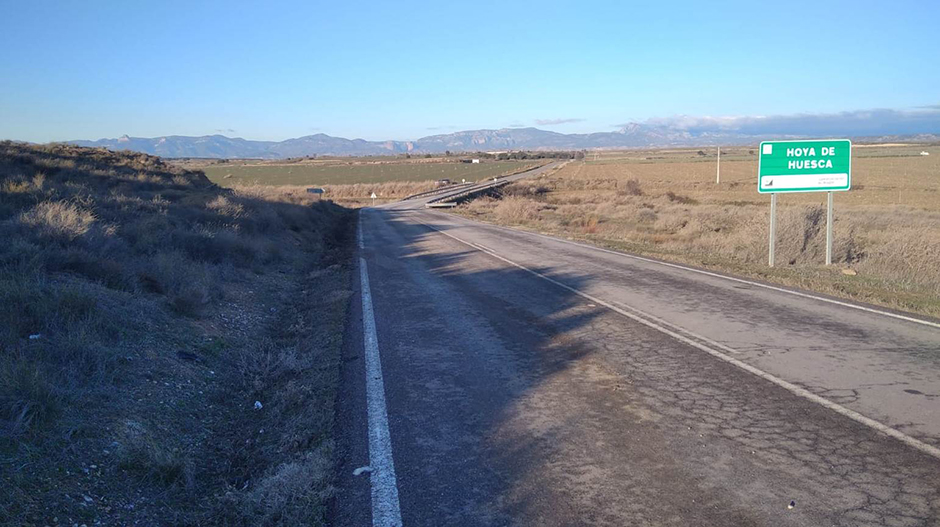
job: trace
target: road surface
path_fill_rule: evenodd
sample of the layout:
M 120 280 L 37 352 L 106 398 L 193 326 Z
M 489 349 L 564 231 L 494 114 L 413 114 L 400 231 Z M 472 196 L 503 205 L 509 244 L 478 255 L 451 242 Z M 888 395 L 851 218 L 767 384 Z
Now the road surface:
M 940 324 L 912 317 L 587 247 L 534 234 L 484 224 L 425 208 L 421 199 L 361 211 L 358 296 L 347 332 L 339 422 L 340 472 L 331 520 L 333 525 L 769 525 L 940 525 Z

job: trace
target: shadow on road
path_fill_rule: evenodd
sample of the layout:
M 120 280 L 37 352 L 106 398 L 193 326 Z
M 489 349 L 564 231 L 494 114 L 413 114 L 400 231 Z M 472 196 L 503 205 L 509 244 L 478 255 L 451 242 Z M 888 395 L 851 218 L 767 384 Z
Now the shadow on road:
M 403 211 L 365 211 L 366 250 L 376 314 L 404 523 L 479 525 L 536 524 L 690 524 L 701 525 L 818 524 L 862 521 L 868 514 L 924 520 L 936 515 L 929 501 L 938 499 L 936 465 L 887 438 L 640 324 L 614 314 L 569 291 L 420 224 Z M 532 269 L 576 290 L 588 290 L 596 277 L 542 265 Z M 874 481 L 898 499 L 878 501 Z M 814 505 L 791 512 L 785 505 L 792 500 Z M 448 225 L 431 221 L 435 229 L 448 232 Z
M 377 247 L 369 256 L 369 269 L 376 308 L 393 432 L 407 444 L 395 445 L 396 464 L 403 480 L 421 481 L 422 493 L 450 495 L 447 499 L 433 500 L 440 516 L 462 521 L 489 519 L 497 525 L 527 514 L 526 509 L 546 496 L 547 487 L 535 484 L 545 472 L 545 463 L 563 453 L 559 448 L 576 429 L 580 416 L 565 412 L 562 385 L 569 369 L 586 364 L 592 352 L 578 337 L 589 330 L 600 311 L 587 300 L 561 288 L 550 287 L 529 272 L 510 266 L 408 219 L 408 212 L 383 211 L 381 218 L 366 219 L 367 247 Z M 534 268 L 578 289 L 591 278 L 556 269 Z M 402 488 L 402 502 L 424 499 Z M 448 226 L 435 224 L 434 228 L 445 231 Z

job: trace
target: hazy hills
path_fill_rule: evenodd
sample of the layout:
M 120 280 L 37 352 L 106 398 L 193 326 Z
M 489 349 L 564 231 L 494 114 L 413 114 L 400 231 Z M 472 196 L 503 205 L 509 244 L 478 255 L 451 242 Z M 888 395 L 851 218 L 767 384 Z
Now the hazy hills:
M 195 137 L 185 136 L 169 136 L 153 138 L 137 138 L 125 136 L 114 139 L 102 139 L 95 141 L 70 141 L 74 145 L 136 151 L 166 157 L 239 158 L 266 158 L 271 159 L 317 155 L 365 156 L 407 153 L 429 153 L 516 150 L 563 150 L 687 146 L 732 145 L 755 144 L 767 136 L 732 132 L 695 132 L 671 126 L 632 123 L 616 131 L 581 134 L 565 134 L 532 128 L 507 128 L 491 130 L 475 130 L 428 136 L 412 141 L 372 141 L 334 137 L 322 133 L 281 141 L 256 141 L 217 135 Z M 917 136 L 915 140 L 936 141 L 937 135 Z M 799 136 L 786 136 L 774 135 L 775 139 Z M 887 136 L 883 139 L 895 139 L 899 136 Z

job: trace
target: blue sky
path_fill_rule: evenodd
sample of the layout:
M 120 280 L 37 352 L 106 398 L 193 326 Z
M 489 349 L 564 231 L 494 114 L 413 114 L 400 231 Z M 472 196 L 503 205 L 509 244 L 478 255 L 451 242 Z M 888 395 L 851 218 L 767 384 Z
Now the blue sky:
M 607 131 L 631 121 L 716 123 L 755 122 L 748 117 L 829 114 L 858 110 L 887 109 L 929 117 L 926 127 L 940 133 L 940 76 L 937 2 L 656 2 L 634 6 L 632 2 L 214 2 L 57 2 L 0 0 L 0 138 L 41 141 L 110 137 L 213 134 L 275 140 L 317 133 L 371 139 L 407 139 L 465 129 L 533 126 L 563 132 Z

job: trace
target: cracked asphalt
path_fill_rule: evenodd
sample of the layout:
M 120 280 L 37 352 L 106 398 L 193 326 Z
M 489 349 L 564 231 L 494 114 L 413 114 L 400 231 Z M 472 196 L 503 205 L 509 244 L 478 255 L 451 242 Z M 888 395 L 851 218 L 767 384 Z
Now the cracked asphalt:
M 404 525 L 852 525 L 917 526 L 940 525 L 940 460 L 655 329 L 448 236 L 453 235 L 611 305 L 638 310 L 692 340 L 718 345 L 737 359 L 934 446 L 940 444 L 940 329 L 605 252 L 420 209 L 420 203 L 363 210 L 362 225 L 385 384 L 388 418 Z M 346 341 L 343 392 L 339 405 L 341 471 L 331 519 L 334 525 L 370 525 L 369 474 L 353 476 L 353 469 L 369 464 L 360 306 L 354 306 Z

